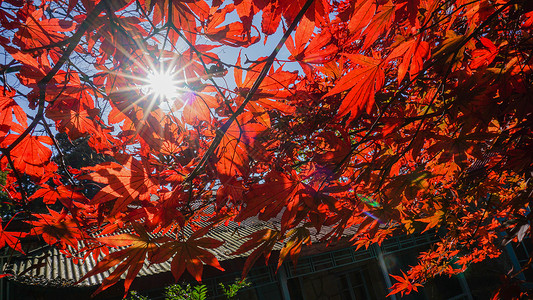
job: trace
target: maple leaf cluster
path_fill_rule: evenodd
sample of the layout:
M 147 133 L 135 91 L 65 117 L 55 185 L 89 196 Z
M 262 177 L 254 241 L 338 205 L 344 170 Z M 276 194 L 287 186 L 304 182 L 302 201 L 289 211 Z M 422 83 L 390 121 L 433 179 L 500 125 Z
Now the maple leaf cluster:
M 357 227 L 351 243 L 363 248 L 392 236 L 438 230 L 443 238 L 420 256 L 420 263 L 396 278 L 393 293 L 409 293 L 434 276 L 456 274 L 472 263 L 500 255 L 502 238 L 520 241 L 530 233 L 533 163 L 532 35 L 533 31 L 533 6 L 528 1 L 510 0 L 428 0 L 330 1 L 326 0 L 152 1 L 67 0 L 43 1 L 5 0 L 0 7 L 0 46 L 4 54 L 0 92 L 0 167 L 8 178 L 2 187 L 11 202 L 26 218 L 30 232 L 17 232 L 3 224 L 0 228 L 0 244 L 22 252 L 21 244 L 27 235 L 35 236 L 73 256 L 104 257 L 84 278 L 113 269 L 98 291 L 116 283 L 124 273 L 126 291 L 145 262 L 158 263 L 170 260 L 176 281 L 186 271 L 200 281 L 204 264 L 222 269 L 211 251 L 224 243 L 204 235 L 229 221 L 280 219 L 279 228 L 264 229 L 250 235 L 235 254 L 252 251 L 245 265 L 245 273 L 260 256 L 269 257 L 275 243 L 284 242 L 278 267 L 287 256 L 296 259 L 303 245 L 311 243 L 311 227 L 321 234 L 318 242 L 329 243 L 341 238 L 346 228 Z M 82 166 L 69 164 L 58 134 L 66 135 L 71 143 L 85 142 L 94 152 L 109 159 Z M 147 87 L 146 77 L 161 70 L 171 73 L 179 94 L 171 99 L 155 95 Z M 278 45 L 250 58 L 244 53 L 275 40 Z

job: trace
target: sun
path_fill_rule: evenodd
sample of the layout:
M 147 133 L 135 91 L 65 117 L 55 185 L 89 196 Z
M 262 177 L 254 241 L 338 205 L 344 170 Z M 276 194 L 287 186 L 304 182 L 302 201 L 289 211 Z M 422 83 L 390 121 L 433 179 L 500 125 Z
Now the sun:
M 146 79 L 146 84 L 145 88 L 148 92 L 150 94 L 157 98 L 164 100 L 171 100 L 175 98 L 180 94 L 179 91 L 180 81 L 177 80 L 176 75 L 172 72 L 169 71 L 165 72 L 153 72 L 149 73 Z

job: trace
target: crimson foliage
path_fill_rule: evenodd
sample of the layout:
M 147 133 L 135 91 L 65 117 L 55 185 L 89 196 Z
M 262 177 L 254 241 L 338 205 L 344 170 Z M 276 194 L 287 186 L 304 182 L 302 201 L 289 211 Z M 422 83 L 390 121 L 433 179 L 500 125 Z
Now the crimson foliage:
M 252 251 L 245 266 L 245 273 L 261 255 L 268 257 L 276 242 L 286 242 L 279 259 L 296 258 L 303 244 L 310 243 L 310 228 L 325 232 L 321 242 L 335 241 L 351 225 L 358 228 L 351 241 L 361 248 L 394 235 L 441 229 L 444 238 L 420 256 L 419 264 L 397 277 L 392 292 L 408 293 L 433 276 L 461 273 L 469 264 L 500 255 L 500 233 L 508 231 L 506 239 L 523 238 L 529 233 L 533 147 L 532 55 L 533 6 L 529 0 L 383 0 L 333 1 L 327 0 L 149 1 L 72 0 L 38 1 L 4 0 L 0 7 L 0 44 L 6 55 L 0 92 L 0 167 L 8 175 L 4 190 L 12 203 L 30 216 L 31 232 L 0 231 L 0 243 L 22 252 L 19 239 L 32 234 L 72 255 L 106 255 L 87 276 L 114 270 L 98 291 L 116 283 L 124 272 L 126 291 L 144 262 L 171 261 L 176 280 L 186 271 L 200 280 L 204 263 L 221 269 L 211 250 L 224 243 L 204 236 L 227 220 L 282 218 L 280 227 L 253 233 L 236 253 Z M 54 133 L 66 134 L 73 141 L 83 137 L 96 152 L 114 159 L 91 166 L 76 168 L 68 165 Z M 280 42 L 268 57 L 228 56 L 252 45 L 259 48 L 265 40 Z M 162 74 L 167 74 L 178 91 L 168 97 L 151 89 L 148 79 Z M 90 198 L 83 190 L 89 181 L 101 188 Z M 46 213 L 30 211 L 35 200 L 51 208 Z M 23 181 L 26 175 L 39 188 L 33 193 Z M 172 233 L 176 238 L 153 238 L 152 233 Z M 196 230 L 191 237 L 184 233 L 186 227 Z M 108 254 L 111 247 L 127 247 Z

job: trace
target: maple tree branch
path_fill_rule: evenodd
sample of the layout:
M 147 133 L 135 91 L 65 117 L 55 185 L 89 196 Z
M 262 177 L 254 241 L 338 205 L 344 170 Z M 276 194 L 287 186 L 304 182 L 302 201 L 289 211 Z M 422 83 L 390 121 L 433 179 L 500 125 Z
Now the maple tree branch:
M 432 98 L 431 102 L 428 104 L 420 122 L 408 145 L 403 149 L 401 153 L 395 155 L 391 161 L 386 163 L 384 167 L 380 172 L 381 176 L 380 180 L 375 190 L 377 193 L 381 188 L 387 176 L 387 174 L 395 163 L 400 159 L 408 152 L 415 140 L 423 125 L 427 115 L 430 109 L 438 95 L 439 94 L 435 93 Z M 443 77 L 447 79 L 447 76 Z M 443 84 L 441 81 L 441 85 Z
M 53 134 L 48 124 L 44 121 L 42 123 L 47 133 L 52 140 L 52 141 L 58 152 L 58 157 L 60 162 L 59 164 L 67 176 L 69 181 L 72 185 L 76 185 L 71 173 L 70 172 L 67 168 L 64 159 L 64 155 L 62 150 L 59 146 L 56 139 Z
M 512 0 L 507 3 L 503 5 L 497 10 L 490 15 L 466 37 L 462 38 L 460 42 L 456 46 L 455 44 L 455 49 L 450 52 L 456 53 L 472 39 L 476 36 L 492 22 L 494 18 L 495 18 L 508 7 L 515 4 L 519 0 Z M 428 68 L 423 68 L 427 70 L 439 61 L 439 59 L 433 59 L 433 60 Z M 422 76 L 421 71 L 417 77 Z
M 53 43 L 46 45 L 38 47 L 23 49 L 21 49 L 21 52 L 26 53 L 30 53 L 32 52 L 44 50 L 48 50 L 52 48 L 59 48 L 68 45 L 71 41 L 72 36 L 67 38 L 59 42 Z
M 307 0 L 306 2 L 285 33 L 275 48 L 269 56 L 258 77 L 249 91 L 243 102 L 239 107 L 221 127 L 216 131 L 216 135 L 214 139 L 198 164 L 185 180 L 186 181 L 194 179 L 200 172 L 209 158 L 216 150 L 225 134 L 232 124 L 244 110 L 246 106 L 251 100 L 262 82 L 267 75 L 277 55 L 304 15 L 314 1 L 315 0 Z
M 88 86 L 93 92 L 96 98 L 98 94 L 102 96 L 105 96 L 105 92 L 99 90 L 97 86 L 95 86 L 94 81 L 94 77 L 87 74 L 78 66 L 75 64 L 71 62 L 69 62 L 69 67 L 71 67 L 76 70 L 81 77 L 84 81 L 83 84 Z M 89 78 L 93 77 L 93 81 Z
M 477 233 L 484 219 L 488 208 L 490 204 L 492 198 L 492 194 L 489 194 L 488 197 L 487 201 L 486 201 L 484 210 L 483 214 L 478 222 L 478 223 L 474 231 L 471 235 L 471 239 L 473 239 Z
M 453 51 L 454 59 L 462 47 L 492 21 L 492 19 L 496 17 L 505 9 L 509 6 L 513 4 L 517 0 L 513 0 L 501 7 L 493 13 L 483 22 L 469 35 L 465 38 L 457 45 Z M 378 122 L 392 102 L 393 101 L 388 102 L 386 107 L 382 109 L 382 112 L 377 118 L 365 136 L 357 143 L 352 146 L 349 152 L 336 166 L 332 173 L 335 174 L 346 162 L 353 154 L 357 147 L 362 144 L 365 140 L 372 132 L 376 126 Z M 395 99 L 405 91 L 416 81 L 423 76 L 424 72 L 420 71 L 415 78 L 411 79 L 398 91 L 397 90 L 391 99 Z M 428 70 L 436 64 L 440 60 L 434 58 L 428 62 L 426 67 L 424 67 L 424 70 Z M 451 64 L 447 71 L 447 75 L 442 79 L 445 80 L 449 74 L 451 70 L 452 65 Z M 428 109 L 422 117 L 423 121 L 426 117 L 425 114 L 428 113 Z M 409 145 L 410 146 L 412 144 L 413 138 Z M 405 148 L 407 149 L 410 147 Z
M 489 16 L 470 34 L 465 38 L 462 39 L 460 43 L 459 42 L 451 52 L 455 57 L 460 49 L 480 32 L 484 27 L 488 26 L 492 19 L 496 17 L 504 10 L 511 5 L 515 4 L 518 0 L 512 0 L 507 3 L 494 12 Z M 424 76 L 424 73 L 438 63 L 441 58 L 439 57 L 435 58 L 434 56 L 425 63 L 423 69 L 412 79 L 408 77 L 407 82 L 400 90 L 396 91 L 392 97 L 394 99 L 399 95 L 406 91 L 411 85 Z M 446 76 L 443 80 L 447 77 Z
M 319 191 L 327 179 L 328 180 L 334 176 L 342 167 L 353 154 L 361 144 L 365 143 L 367 138 L 369 137 L 375 128 L 379 123 L 380 120 L 383 116 L 387 110 L 388 108 L 392 103 L 392 101 L 390 101 L 382 110 L 380 114 L 372 124 L 370 128 L 368 130 L 363 138 L 358 142 L 352 145 L 351 146 L 350 151 L 343 158 L 335 167 L 330 175 L 324 179 L 320 186 Z
M 429 110 L 431 106 L 439 94 L 437 93 L 434 94 L 431 101 L 428 105 L 423 115 L 419 116 L 420 122 L 414 134 L 409 143 L 398 156 L 393 160 L 382 170 L 381 175 L 382 173 L 381 179 L 376 189 L 376 193 L 380 189 L 383 183 L 386 176 L 386 172 L 390 169 L 395 162 L 396 162 L 408 152 L 416 137 L 420 131 L 423 124 L 426 119 L 427 119 Z M 455 48 L 453 52 L 453 56 L 447 69 L 446 73 L 441 81 L 440 86 L 436 89 L 439 90 L 442 86 L 442 90 L 446 84 L 446 80 L 450 74 L 452 70 L 454 62 L 460 50 L 469 40 L 473 38 L 476 33 L 481 30 L 485 26 L 479 26 L 466 38 Z M 491 16 L 485 20 L 485 22 L 489 21 L 490 17 L 496 17 L 500 12 L 494 12 Z M 500 10 L 506 9 L 505 7 L 501 7 Z
M 94 21 L 103 10 L 105 2 L 109 0 L 102 0 L 87 16 L 87 18 L 83 21 L 78 30 L 71 38 L 70 44 L 54 66 L 37 84 L 39 88 L 39 106 L 35 118 L 25 131 L 10 145 L 5 149 L 9 152 L 19 144 L 36 126 L 40 121 L 44 115 L 44 109 L 47 85 L 57 73 L 67 60 L 73 51 L 74 51 L 82 37 L 90 27 Z
M 19 184 L 20 188 L 21 195 L 24 201 L 23 206 L 26 207 L 28 203 L 28 198 L 24 187 L 22 184 L 23 180 L 21 175 L 15 167 L 10 151 L 4 148 L 0 149 L 3 155 L 7 158 L 8 162 L 16 177 Z
M 481 0 L 474 0 L 467 3 L 464 3 L 458 6 L 454 7 L 454 10 L 450 12 L 444 14 L 444 17 L 434 22 L 433 24 L 429 25 L 429 23 L 436 15 L 439 11 L 445 11 L 451 7 L 449 6 L 446 8 L 443 7 L 447 4 L 449 5 L 453 5 L 452 1 L 444 1 L 446 2 L 440 4 L 438 8 L 435 9 L 427 19 L 425 23 L 419 29 L 417 34 L 420 34 L 433 28 L 434 27 L 436 27 L 446 20 L 452 18 L 455 14 L 456 13 L 470 5 L 480 1 Z
M 203 59 L 203 56 L 210 58 L 210 56 L 205 55 L 201 52 L 187 39 L 185 35 L 183 35 L 171 22 L 170 24 L 171 28 L 184 40 L 187 44 L 197 55 L 206 73 L 209 77 L 208 77 L 211 82 L 216 89 L 218 93 L 223 99 L 225 104 L 230 112 L 233 114 L 235 113 L 232 108 L 231 104 L 218 85 L 212 77 L 213 76 L 209 76 L 209 69 L 208 69 L 206 64 Z
M 111 26 L 121 32 L 126 37 L 133 42 L 133 44 L 145 53 L 150 53 L 147 48 L 145 44 L 140 42 L 140 40 L 137 40 L 129 34 L 127 30 L 120 22 L 117 18 L 111 7 L 108 3 L 105 3 L 105 9 L 109 17 L 110 22 Z M 131 61 L 131 57 L 132 55 L 127 52 L 120 44 L 116 44 L 116 49 L 126 55 L 127 59 L 126 63 L 127 62 Z

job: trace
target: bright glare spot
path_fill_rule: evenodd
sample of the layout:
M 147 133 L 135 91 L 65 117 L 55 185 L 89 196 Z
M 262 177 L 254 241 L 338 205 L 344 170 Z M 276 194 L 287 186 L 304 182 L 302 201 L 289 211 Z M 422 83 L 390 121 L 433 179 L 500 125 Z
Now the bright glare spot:
M 174 75 L 169 72 L 156 72 L 154 73 L 150 73 L 147 78 L 147 89 L 149 93 L 153 95 L 157 98 L 164 98 L 162 99 L 170 100 L 178 96 L 179 93 L 178 88 L 180 82 L 176 79 Z

